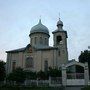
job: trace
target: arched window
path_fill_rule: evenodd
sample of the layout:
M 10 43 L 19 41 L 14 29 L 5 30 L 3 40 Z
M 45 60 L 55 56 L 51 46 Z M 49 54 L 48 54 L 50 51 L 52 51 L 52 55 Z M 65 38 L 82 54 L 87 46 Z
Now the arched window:
M 62 40 L 62 37 L 61 36 L 57 36 L 56 41 L 57 45 L 58 43 L 59 45 Z
M 31 38 L 31 43 L 32 45 L 33 38 Z
M 35 44 L 37 44 L 37 37 L 35 37 Z
M 61 52 L 60 54 L 60 49 L 58 52 L 58 56 L 60 56 Z
M 42 37 L 40 37 L 40 44 L 42 44 Z
M 34 64 L 33 57 L 27 57 L 25 62 L 27 62 L 25 64 L 26 68 L 33 68 Z
M 48 71 L 48 61 L 46 59 L 44 62 L 44 71 Z
M 13 61 L 12 64 L 12 70 L 15 70 L 16 68 L 16 61 Z
M 48 45 L 48 40 L 49 39 L 45 38 L 45 45 Z

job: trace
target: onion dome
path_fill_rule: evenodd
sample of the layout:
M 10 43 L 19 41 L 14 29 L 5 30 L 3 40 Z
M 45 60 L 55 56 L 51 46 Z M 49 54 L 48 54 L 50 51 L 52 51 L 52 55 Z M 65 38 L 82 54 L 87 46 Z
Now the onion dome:
M 58 23 L 57 21 L 57 26 L 63 26 L 63 23 L 60 19 L 60 17 Z
M 38 24 L 32 27 L 30 33 L 30 35 L 36 33 L 44 33 L 48 35 L 49 35 L 49 31 L 48 28 L 41 23 L 41 19 L 40 19 Z

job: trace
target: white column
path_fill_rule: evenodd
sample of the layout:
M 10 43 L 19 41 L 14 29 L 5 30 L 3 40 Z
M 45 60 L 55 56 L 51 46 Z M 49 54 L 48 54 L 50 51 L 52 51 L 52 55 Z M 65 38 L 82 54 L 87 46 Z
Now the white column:
M 84 73 L 85 85 L 88 85 L 89 79 L 89 74 L 88 63 L 86 62 L 85 64 Z
M 49 86 L 51 86 L 51 76 L 49 76 Z
M 38 77 L 36 81 L 37 83 L 37 87 L 38 85 Z
M 66 68 L 64 64 L 62 66 L 62 85 L 65 86 L 66 86 L 67 81 L 66 78 L 67 77 L 66 74 Z

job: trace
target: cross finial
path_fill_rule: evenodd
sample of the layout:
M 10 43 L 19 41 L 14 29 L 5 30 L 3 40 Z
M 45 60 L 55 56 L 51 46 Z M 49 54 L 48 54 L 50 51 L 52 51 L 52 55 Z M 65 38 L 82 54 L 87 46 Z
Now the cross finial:
M 40 18 L 41 20 L 41 16 L 40 14 Z
M 59 13 L 59 21 L 60 19 L 60 11 Z
M 39 23 L 41 23 L 41 14 L 40 16 Z

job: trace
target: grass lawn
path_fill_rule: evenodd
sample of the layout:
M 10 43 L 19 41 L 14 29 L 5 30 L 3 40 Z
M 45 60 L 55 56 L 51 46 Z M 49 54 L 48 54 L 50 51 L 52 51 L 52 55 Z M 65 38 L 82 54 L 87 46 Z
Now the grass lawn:
M 81 89 L 82 90 L 90 90 L 90 86 L 87 86 Z
M 63 88 L 60 89 L 60 87 L 24 87 L 12 86 L 7 87 L 3 86 L 5 87 L 0 87 L 0 90 L 63 90 Z

